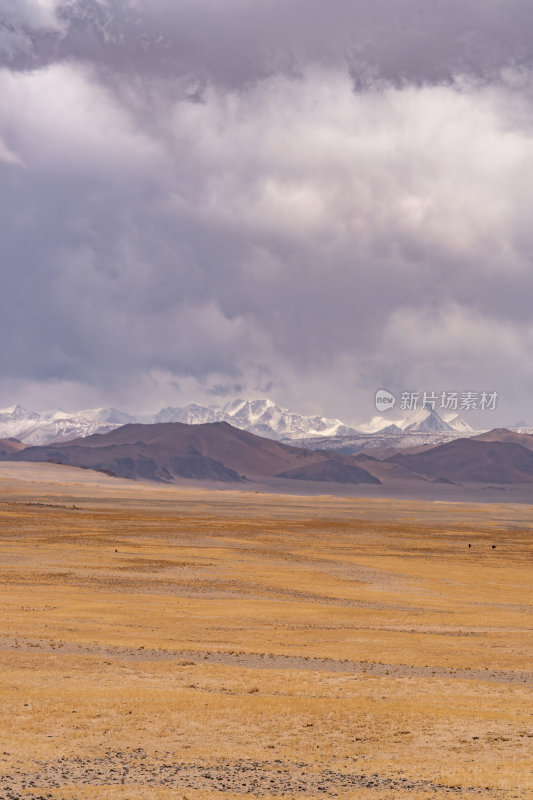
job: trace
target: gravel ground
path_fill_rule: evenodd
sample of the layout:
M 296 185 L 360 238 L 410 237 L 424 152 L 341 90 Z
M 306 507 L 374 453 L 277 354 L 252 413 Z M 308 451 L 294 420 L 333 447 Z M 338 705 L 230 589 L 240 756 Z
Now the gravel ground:
M 66 654 L 87 655 L 96 655 L 128 661 L 150 661 L 187 660 L 197 663 L 226 665 L 255 669 L 282 669 L 340 673 L 367 674 L 377 676 L 390 675 L 396 677 L 431 677 L 481 681 L 503 684 L 533 687 L 533 672 L 478 669 L 447 668 L 430 666 L 419 666 L 295 656 L 273 654 L 239 653 L 186 650 L 173 651 L 144 648 L 139 649 L 56 642 L 48 640 L 0 637 L 0 652 L 60 652 Z
M 396 777 L 383 777 L 378 774 L 361 773 L 348 763 L 345 772 L 331 769 L 317 771 L 316 766 L 304 763 L 290 763 L 279 760 L 265 761 L 242 760 L 188 763 L 177 762 L 171 753 L 161 753 L 148 756 L 141 748 L 128 752 L 108 752 L 100 758 L 88 760 L 78 758 L 36 763 L 35 771 L 30 773 L 11 773 L 0 778 L 0 799 L 5 800 L 20 800 L 22 795 L 37 800 L 49 800 L 52 796 L 47 790 L 75 785 L 81 787 L 123 785 L 139 787 L 158 787 L 239 793 L 259 798 L 270 795 L 297 797 L 337 797 L 358 789 L 371 789 L 376 791 L 376 800 L 382 800 L 383 794 L 396 791 L 456 796 L 473 795 L 488 798 L 505 798 L 507 793 L 487 787 L 462 787 L 437 783 L 427 780 L 409 780 L 398 773 Z M 513 797 L 521 797 L 513 792 Z

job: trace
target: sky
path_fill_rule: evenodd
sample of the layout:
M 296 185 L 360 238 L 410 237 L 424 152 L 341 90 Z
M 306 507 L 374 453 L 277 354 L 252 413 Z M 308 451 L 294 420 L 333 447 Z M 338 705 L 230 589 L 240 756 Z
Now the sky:
M 19 402 L 31 408 L 115 406 L 134 413 L 194 401 L 220 404 L 235 396 L 267 396 L 297 412 L 338 416 L 354 424 L 373 416 L 375 391 L 498 392 L 498 404 L 486 426 L 533 421 L 533 222 L 533 2 L 526 0 L 0 0 L 0 407 Z

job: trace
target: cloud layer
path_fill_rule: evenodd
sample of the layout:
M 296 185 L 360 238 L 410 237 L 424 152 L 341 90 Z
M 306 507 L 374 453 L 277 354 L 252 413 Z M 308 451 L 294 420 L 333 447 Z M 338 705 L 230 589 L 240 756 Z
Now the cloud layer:
M 265 392 L 303 412 L 319 410 L 357 420 L 370 415 L 374 389 L 499 390 L 506 422 L 528 415 L 533 384 L 532 346 L 533 236 L 529 216 L 533 162 L 531 5 L 519 2 L 316 2 L 140 2 L 0 2 L 0 185 L 2 260 L 0 302 L 0 404 L 22 399 L 37 405 L 113 403 L 136 409 L 239 391 Z

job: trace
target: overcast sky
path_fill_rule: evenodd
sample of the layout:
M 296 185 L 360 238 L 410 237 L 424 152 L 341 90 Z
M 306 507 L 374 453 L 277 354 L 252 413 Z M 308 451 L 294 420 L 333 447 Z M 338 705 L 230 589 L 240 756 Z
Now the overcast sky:
M 222 402 L 233 396 L 268 396 L 296 411 L 340 416 L 354 423 L 372 417 L 375 391 L 498 391 L 501 401 L 489 424 L 511 424 L 523 417 L 533 426 L 533 2 L 527 0 L 0 0 L 0 407 L 19 402 L 35 408 L 113 405 L 133 412 L 193 401 Z

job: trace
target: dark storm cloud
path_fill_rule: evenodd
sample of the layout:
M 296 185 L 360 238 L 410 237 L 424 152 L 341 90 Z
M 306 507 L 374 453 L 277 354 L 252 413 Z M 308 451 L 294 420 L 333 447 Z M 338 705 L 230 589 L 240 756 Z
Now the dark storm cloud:
M 269 387 L 279 400 L 301 409 L 365 417 L 375 388 L 385 384 L 392 389 L 507 390 L 517 416 L 527 416 L 528 393 L 533 387 L 531 310 L 533 238 L 529 217 L 533 171 L 533 119 L 529 65 L 533 11 L 529 3 L 475 2 L 244 2 L 11 2 L 0 1 L 0 51 L 5 67 L 0 73 L 0 229 L 2 253 L 0 304 L 0 404 L 29 397 L 32 403 L 65 405 L 62 392 L 85 406 L 84 396 L 135 408 Z
M 334 0 L 328 3 L 318 0 L 227 0 L 217 3 L 206 0 L 130 0 L 77 0 L 32 2 L 28 0 L 4 0 L 0 7 L 0 19 L 4 22 L 0 45 L 3 61 L 14 68 L 31 69 L 47 63 L 75 58 L 120 72 L 158 75 L 173 78 L 180 74 L 234 88 L 278 72 L 293 73 L 311 60 L 331 65 L 349 64 L 357 87 L 381 79 L 396 83 L 452 80 L 457 74 L 473 73 L 484 77 L 509 65 L 529 65 L 533 56 L 533 6 L 526 0 L 357 0 Z

